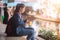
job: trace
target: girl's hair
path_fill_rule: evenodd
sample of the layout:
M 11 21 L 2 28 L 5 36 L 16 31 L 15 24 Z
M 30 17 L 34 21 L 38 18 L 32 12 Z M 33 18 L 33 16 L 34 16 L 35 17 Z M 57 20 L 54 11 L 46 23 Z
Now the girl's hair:
M 19 12 L 19 10 L 25 7 L 25 5 L 21 3 L 22 4 L 17 4 L 16 8 L 14 12 L 14 14 Z

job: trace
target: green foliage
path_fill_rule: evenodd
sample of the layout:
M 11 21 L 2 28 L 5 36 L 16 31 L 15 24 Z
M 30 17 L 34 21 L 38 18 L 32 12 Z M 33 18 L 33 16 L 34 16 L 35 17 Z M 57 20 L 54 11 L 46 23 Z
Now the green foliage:
M 41 35 L 42 36 L 47 40 L 56 40 L 57 38 L 58 37 L 54 35 L 52 31 L 40 30 L 40 32 L 39 32 Z

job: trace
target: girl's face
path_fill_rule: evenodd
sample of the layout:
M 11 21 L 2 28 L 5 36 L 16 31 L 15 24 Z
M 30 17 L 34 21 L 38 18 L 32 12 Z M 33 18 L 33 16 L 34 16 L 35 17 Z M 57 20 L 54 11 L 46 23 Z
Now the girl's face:
M 19 12 L 20 11 L 22 13 L 26 12 L 25 11 L 25 6 L 24 8 L 20 8 Z

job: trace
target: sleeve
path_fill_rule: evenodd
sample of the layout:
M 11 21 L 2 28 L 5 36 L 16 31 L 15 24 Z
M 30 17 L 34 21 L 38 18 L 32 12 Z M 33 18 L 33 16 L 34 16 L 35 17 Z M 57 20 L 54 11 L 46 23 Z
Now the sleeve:
M 25 27 L 25 23 L 24 22 L 20 17 L 16 17 L 15 21 L 16 25 L 21 27 Z

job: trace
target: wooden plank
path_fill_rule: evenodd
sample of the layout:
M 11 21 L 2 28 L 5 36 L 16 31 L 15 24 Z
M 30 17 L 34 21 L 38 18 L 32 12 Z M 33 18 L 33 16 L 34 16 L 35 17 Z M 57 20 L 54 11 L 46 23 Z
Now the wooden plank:
M 8 0 L 8 3 L 13 2 L 15 1 L 13 0 Z
M 35 17 L 35 18 L 40 20 L 47 21 L 51 22 L 60 23 L 60 20 L 58 20 L 47 18 L 41 17 L 37 15 L 33 15 L 27 14 L 34 17 Z

